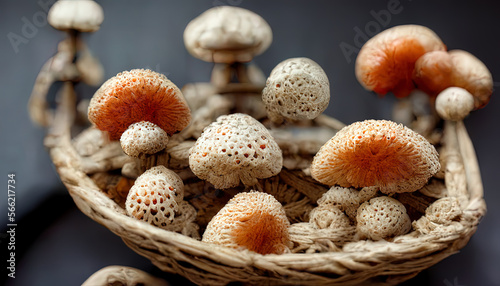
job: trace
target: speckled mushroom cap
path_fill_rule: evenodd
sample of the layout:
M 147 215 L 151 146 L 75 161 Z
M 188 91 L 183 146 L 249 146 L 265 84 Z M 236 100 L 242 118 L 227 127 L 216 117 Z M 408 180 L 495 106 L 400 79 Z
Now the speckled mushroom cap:
M 311 167 L 311 174 L 313 178 L 326 185 L 358 188 L 375 186 L 385 193 L 413 192 L 424 186 L 428 181 L 440 168 L 438 154 L 436 150 L 423 136 L 404 126 L 391 121 L 383 120 L 367 120 L 361 122 L 357 122 L 343 128 L 325 144 L 321 148 L 314 158 Z
M 361 49 L 356 59 L 355 68 L 356 77 L 362 86 L 381 95 L 387 94 L 385 93 L 392 91 L 396 97 L 406 97 L 415 88 L 411 78 L 416 60 L 427 52 L 438 50 L 446 50 L 445 46 L 441 40 L 433 31 L 426 27 L 417 25 L 402 25 L 387 29 L 376 35 L 365 43 Z
M 359 191 L 355 189 L 333 186 L 325 193 L 322 196 L 317 202 L 318 206 L 330 206 L 338 208 L 341 211 L 346 213 L 350 217 L 355 218 L 356 211 L 360 204 Z
M 473 55 L 463 50 L 452 50 L 448 52 L 442 51 L 436 51 L 427 53 L 417 60 L 413 75 L 413 79 L 419 88 L 432 96 L 436 96 L 448 87 L 461 87 L 471 93 L 474 97 L 474 109 L 478 109 L 483 107 L 489 102 L 493 89 L 493 81 L 492 76 L 486 65 Z
M 272 32 L 270 27 L 266 21 L 258 15 L 246 9 L 230 6 L 220 6 L 209 9 L 190 22 L 187 26 L 184 32 L 184 41 L 187 51 L 195 57 L 208 62 L 224 63 L 245 62 L 251 61 L 253 57 L 262 53 L 268 48 L 272 41 Z
M 102 8 L 99 4 L 92 0 L 59 0 L 53 4 L 49 11 L 47 18 L 48 21 L 51 26 L 59 30 L 76 30 L 82 32 L 94 32 L 100 29 L 100 24 L 104 21 L 104 16 Z
M 142 220 L 159 227 L 167 227 L 174 219 L 175 214 L 179 209 L 179 204 L 183 201 L 184 191 L 184 186 L 180 177 L 174 172 L 163 166 L 156 166 L 149 169 L 139 176 L 130 190 L 125 205 L 127 214 L 140 220 Z
M 229 115 L 220 116 L 217 120 L 205 128 L 203 132 L 194 145 L 190 150 L 189 165 L 194 174 L 200 178 L 213 184 L 216 188 L 223 189 L 238 186 L 241 181 L 244 185 L 251 186 L 255 185 L 258 179 L 271 177 L 279 173 L 282 167 L 283 161 L 281 150 L 267 129 L 259 122 L 249 115 L 237 113 Z
M 357 215 L 357 232 L 362 238 L 366 238 L 374 240 L 379 240 L 405 234 L 411 229 L 411 221 L 403 204 L 393 198 L 385 196 L 373 198 L 362 204 L 359 209 Z
M 326 109 L 329 103 L 330 97 L 330 87 L 328 77 L 320 66 L 310 58 L 293 58 L 285 60 L 278 64 L 272 71 L 267 80 L 266 85 L 262 93 L 262 98 L 265 104 L 269 117 L 274 121 L 280 122 L 284 118 L 295 120 L 314 119 Z
M 464 119 L 474 108 L 474 96 L 465 89 L 458 87 L 449 87 L 441 92 L 436 98 L 435 105 L 436 111 L 440 117 L 446 120 L 459 121 Z
M 191 118 L 190 110 L 184 97 L 179 88 L 163 75 L 150 70 L 139 69 L 135 69 L 130 71 L 124 71 L 106 81 L 96 92 L 90 102 L 88 113 L 89 120 L 99 129 L 108 133 L 111 140 L 119 140 L 122 134 L 131 124 L 142 121 L 147 121 L 155 124 L 165 131 L 169 135 L 170 135 L 185 128 L 189 123 Z
M 157 125 L 147 121 L 140 121 L 142 122 L 133 123 L 122 135 L 120 139 L 121 147 L 126 154 L 133 157 L 138 157 L 142 154 L 154 154 L 162 150 L 166 147 L 169 140 L 167 133 Z
M 431 222 L 439 224 L 450 224 L 452 221 L 457 219 L 462 213 L 460 206 L 459 199 L 455 197 L 446 197 L 435 201 L 425 210 L 425 215 Z
M 209 223 L 203 235 L 202 241 L 222 245 L 233 248 L 244 248 L 262 254 L 280 254 L 288 251 L 291 245 L 288 230 L 290 223 L 286 216 L 284 208 L 272 195 L 260 192 L 251 191 L 237 194 L 215 215 Z

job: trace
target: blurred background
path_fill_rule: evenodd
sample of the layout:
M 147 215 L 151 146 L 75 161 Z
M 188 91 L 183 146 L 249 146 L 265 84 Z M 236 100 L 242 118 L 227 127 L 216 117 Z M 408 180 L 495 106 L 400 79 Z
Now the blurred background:
M 409 0 L 365 1 L 275 1 L 253 0 L 163 1 L 98 1 L 104 11 L 105 19 L 99 31 L 83 36 L 91 51 L 104 65 L 106 79 L 122 71 L 137 68 L 148 68 L 164 74 L 180 87 L 188 83 L 209 81 L 212 64 L 200 61 L 188 54 L 184 47 L 183 32 L 189 21 L 213 6 L 224 5 L 239 6 L 254 11 L 268 21 L 273 30 L 273 43 L 267 51 L 253 60 L 267 74 L 282 60 L 293 57 L 308 57 L 320 64 L 328 75 L 331 85 L 331 101 L 326 113 L 348 124 L 365 119 L 390 119 L 394 97 L 390 94 L 382 98 L 364 90 L 354 77 L 354 63 L 359 43 L 366 41 L 360 32 L 370 36 L 383 29 L 402 24 L 419 24 L 429 27 L 437 33 L 449 49 L 463 49 L 473 54 L 485 63 L 496 81 L 495 88 L 500 89 L 500 1 L 413 1 Z M 3 252 L 7 250 L 6 222 L 7 218 L 7 174 L 16 173 L 16 279 L 6 279 L 4 285 L 79 285 L 95 272 L 108 265 L 122 265 L 135 267 L 164 278 L 173 285 L 191 285 L 185 279 L 162 272 L 145 259 L 126 247 L 119 237 L 85 216 L 76 208 L 60 180 L 43 145 L 44 129 L 32 123 L 27 113 L 27 104 L 35 79 L 43 64 L 55 54 L 58 42 L 66 36 L 46 23 L 46 12 L 54 0 L 22 1 L 0 0 L 0 177 L 3 190 L 0 194 L 0 246 Z M 498 146 L 500 138 L 500 94 L 496 90 L 486 108 L 472 112 L 465 122 L 475 147 L 481 169 L 488 211 L 468 245 L 459 252 L 418 275 L 403 285 L 500 285 L 500 273 L 498 269 L 500 258 L 500 195 L 498 187 L 500 152 Z M 78 92 L 81 97 L 90 99 L 97 87 L 79 86 Z M 379 11 L 392 11 L 386 19 L 378 19 Z M 23 38 L 19 43 L 11 41 L 14 34 Z M 2 270 L 7 256 L 2 255 Z M 0 282 L 7 278 L 3 273 Z M 341 47 L 353 47 L 345 51 Z

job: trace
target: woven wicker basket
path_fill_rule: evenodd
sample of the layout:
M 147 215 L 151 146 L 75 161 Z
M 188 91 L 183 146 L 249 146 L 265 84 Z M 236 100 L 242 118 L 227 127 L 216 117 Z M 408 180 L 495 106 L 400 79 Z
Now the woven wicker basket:
M 409 279 L 464 247 L 472 236 L 486 210 L 479 170 L 473 146 L 462 122 L 444 122 L 439 145 L 443 170 L 439 176 L 432 178 L 430 184 L 415 194 L 406 195 L 399 198 L 407 207 L 414 222 L 414 229 L 408 234 L 394 238 L 390 241 L 351 240 L 350 236 L 333 230 L 309 231 L 305 228 L 291 228 L 291 235 L 295 246 L 291 253 L 279 255 L 264 255 L 208 244 L 182 234 L 164 230 L 127 216 L 123 208 L 98 187 L 82 165 L 84 160 L 73 143 L 71 133 L 75 116 L 75 99 L 69 91 L 67 96 L 63 96 L 55 115 L 54 125 L 49 129 L 45 142 L 62 181 L 80 210 L 88 216 L 122 238 L 126 245 L 139 254 L 150 259 L 155 265 L 164 271 L 179 274 L 200 285 L 224 285 L 234 281 L 262 285 L 274 284 L 317 285 L 355 285 L 368 283 L 372 285 L 393 285 Z M 263 191 L 273 194 L 284 206 L 291 222 L 296 225 L 307 220 L 308 211 L 314 207 L 316 200 L 329 188 L 316 182 L 300 169 L 293 170 L 285 168 L 279 175 L 260 181 Z M 186 199 L 199 210 L 197 222 L 201 233 L 211 216 L 235 193 L 242 189 L 232 189 L 225 192 L 215 191 L 211 185 L 186 174 L 189 170 L 182 158 L 176 158 L 174 166 L 168 166 L 185 175 Z M 427 206 L 440 197 L 458 197 L 462 210 L 458 218 L 441 224 L 431 223 L 415 231 L 415 220 L 422 216 Z M 312 158 L 288 153 L 284 161 L 308 160 Z M 336 122 L 332 118 L 322 117 L 323 122 Z M 104 164 L 113 164 L 111 159 Z

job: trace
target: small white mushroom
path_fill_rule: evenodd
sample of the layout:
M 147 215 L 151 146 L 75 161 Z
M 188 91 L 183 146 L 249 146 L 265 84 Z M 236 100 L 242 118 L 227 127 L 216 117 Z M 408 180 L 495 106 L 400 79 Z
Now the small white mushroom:
M 278 145 L 267 129 L 259 122 L 249 115 L 236 113 L 229 115 L 220 116 L 217 120 L 205 128 L 203 132 L 194 145 L 190 150 L 189 165 L 194 174 L 200 178 L 213 184 L 215 188 L 222 189 L 239 186 L 240 181 L 247 186 L 252 186 L 258 183 L 257 179 L 268 178 L 279 173 L 283 164 L 283 159 L 281 151 Z
M 356 189 L 333 186 L 330 190 L 323 194 L 321 198 L 317 202 L 318 206 L 329 206 L 338 208 L 341 211 L 346 213 L 350 218 L 355 219 L 357 210 L 360 204 L 360 200 L 359 193 Z
M 104 21 L 104 16 L 102 8 L 99 4 L 92 0 L 58 0 L 50 9 L 47 18 L 50 25 L 59 30 L 76 30 L 82 32 L 94 32 L 100 29 L 100 24 Z
M 330 86 L 328 78 L 324 71 L 317 63 L 310 59 L 306 58 L 291 58 L 280 63 L 272 70 L 262 94 L 262 98 L 265 104 L 270 119 L 275 122 L 280 123 L 284 118 L 294 120 L 298 120 L 313 119 L 320 115 L 328 106 L 330 98 Z
M 320 205 L 315 208 L 310 212 L 310 216 L 309 223 L 311 223 L 313 227 L 320 229 L 330 228 L 337 229 L 343 229 L 349 227 L 351 223 L 350 219 L 346 215 L 346 214 L 337 207 L 332 205 Z
M 359 235 L 364 238 L 375 240 L 379 240 L 405 234 L 411 229 L 411 221 L 403 204 L 394 198 L 384 196 L 372 198 L 372 199 L 362 204 L 358 210 L 357 215 L 357 230 Z
M 184 191 L 184 186 L 182 181 L 176 173 L 163 166 L 157 166 L 148 170 L 138 177 L 129 192 L 125 205 L 127 214 L 138 219 L 159 227 L 166 228 L 173 222 L 176 214 L 179 210 L 179 204 L 183 201 Z
M 142 121 L 130 125 L 126 131 L 121 136 L 120 141 L 123 151 L 128 155 L 137 158 L 145 154 L 154 154 L 162 150 L 167 146 L 168 140 L 168 134 L 161 128 L 155 124 L 147 121 Z
M 462 212 L 458 198 L 454 197 L 446 197 L 436 201 L 429 206 L 425 211 L 425 215 L 430 221 L 438 224 L 442 224 L 446 225 L 450 224 L 453 220 L 457 220 L 460 216 Z
M 458 87 L 449 87 L 441 92 L 437 97 L 435 103 L 437 112 L 440 117 L 446 120 L 459 121 L 464 119 L 474 108 L 474 98 L 472 94 L 466 90 L 462 88 Z

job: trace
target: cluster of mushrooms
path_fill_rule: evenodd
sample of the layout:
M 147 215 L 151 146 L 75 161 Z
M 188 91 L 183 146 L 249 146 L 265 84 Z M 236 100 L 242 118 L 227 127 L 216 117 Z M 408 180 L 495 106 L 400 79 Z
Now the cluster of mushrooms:
M 122 164 L 121 174 L 127 181 L 123 185 L 124 207 L 128 215 L 166 230 L 175 231 L 207 242 L 264 254 L 278 254 L 289 252 L 294 247 L 290 237 L 291 224 L 282 205 L 275 197 L 263 191 L 259 181 L 278 175 L 286 165 L 282 148 L 274 138 L 274 130 L 313 120 L 319 117 L 329 104 L 330 84 L 325 72 L 317 63 L 307 58 L 290 58 L 278 64 L 265 81 L 249 62 L 255 55 L 263 52 L 272 40 L 271 30 L 263 19 L 248 10 L 234 7 L 216 7 L 205 12 L 189 24 L 185 32 L 185 42 L 189 52 L 201 59 L 215 63 L 212 80 L 203 103 L 187 100 L 180 89 L 163 75 L 150 70 L 137 69 L 121 72 L 104 83 L 89 102 L 88 117 L 94 128 L 92 132 L 100 132 L 104 137 L 92 143 L 120 142 L 121 150 L 131 158 Z M 304 172 L 330 189 L 319 197 L 314 208 L 307 213 L 308 221 L 298 223 L 313 231 L 327 229 L 340 232 L 355 230 L 352 239 L 388 240 L 407 233 L 412 229 L 412 221 L 403 203 L 396 199 L 396 194 L 417 192 L 442 168 L 437 150 L 425 137 L 405 126 L 388 120 L 366 120 L 343 127 L 328 140 L 324 141 Z M 430 29 L 415 25 L 393 27 L 371 38 L 361 49 L 356 62 L 356 76 L 363 86 L 379 94 L 393 92 L 396 97 L 405 97 L 417 89 L 424 91 L 431 97 L 438 114 L 445 120 L 462 120 L 470 111 L 485 106 L 492 92 L 492 80 L 488 70 L 477 58 L 464 51 L 448 51 L 440 39 Z M 184 199 L 184 174 L 169 169 L 164 162 L 175 156 L 174 148 L 187 148 L 189 156 L 185 170 L 219 190 L 243 186 L 242 191 L 235 195 L 212 217 L 201 236 L 196 219 L 198 210 Z M 235 103 L 219 95 L 227 92 L 237 93 L 240 88 L 262 90 L 260 100 L 265 116 L 230 111 L 238 109 L 238 98 Z M 458 202 L 452 198 L 444 198 L 441 208 L 434 204 L 424 217 L 439 224 L 442 219 L 459 216 Z M 235 74 L 239 80 L 239 86 L 230 80 Z M 188 136 L 195 139 L 190 143 L 185 143 Z M 218 108 L 210 109 L 209 104 L 218 104 Z

